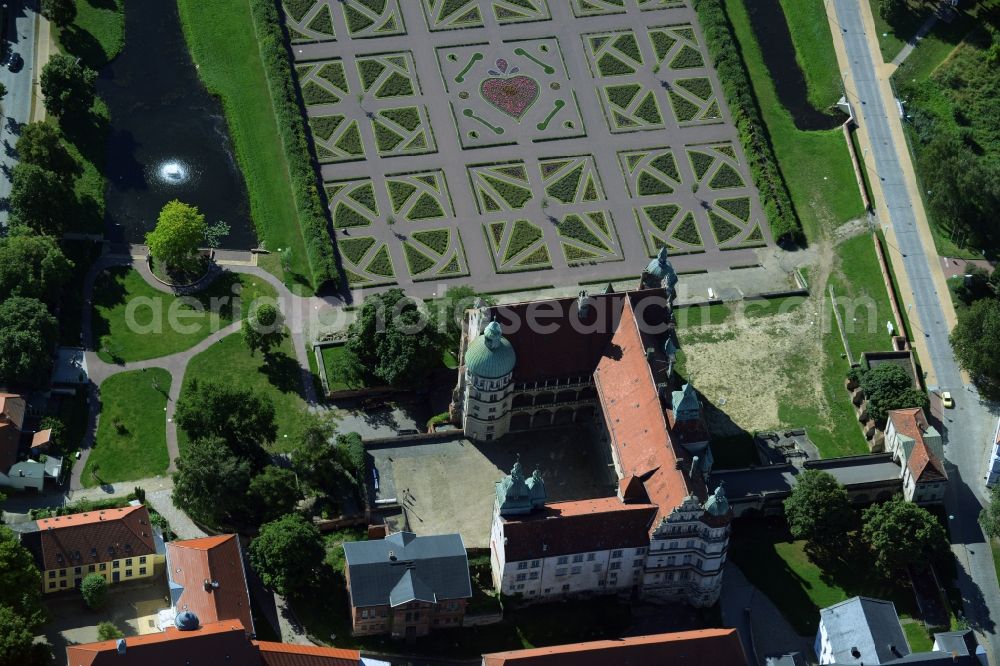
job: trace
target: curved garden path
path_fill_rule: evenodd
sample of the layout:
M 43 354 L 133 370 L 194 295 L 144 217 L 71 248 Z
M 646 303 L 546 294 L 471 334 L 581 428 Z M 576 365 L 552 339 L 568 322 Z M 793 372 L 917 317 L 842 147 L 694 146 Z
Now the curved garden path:
M 105 255 L 95 262 L 85 277 L 82 319 L 82 339 L 90 381 L 89 421 L 87 431 L 81 446 L 81 455 L 74 467 L 70 483 L 70 491 L 82 488 L 81 477 L 95 440 L 100 413 L 100 386 L 107 378 L 120 373 L 149 368 L 162 368 L 171 374 L 171 380 L 166 413 L 166 438 L 170 462 L 167 473 L 176 472 L 175 461 L 179 454 L 178 440 L 174 414 L 188 363 L 197 355 L 227 336 L 240 330 L 241 320 L 237 321 L 213 333 L 192 347 L 184 351 L 156 358 L 119 364 L 105 362 L 97 354 L 98 341 L 94 340 L 92 332 L 92 295 L 98 276 L 107 269 L 119 266 L 129 266 L 136 270 L 151 287 L 164 293 L 178 295 L 181 290 L 175 290 L 154 278 L 143 256 Z M 275 276 L 258 267 L 241 262 L 222 265 L 222 270 L 252 275 L 266 281 L 276 289 L 280 309 L 285 315 L 300 372 L 304 399 L 311 409 L 316 406 L 317 401 L 308 361 L 305 336 L 307 325 L 315 310 L 332 307 L 326 300 L 314 297 L 301 297 L 294 294 Z

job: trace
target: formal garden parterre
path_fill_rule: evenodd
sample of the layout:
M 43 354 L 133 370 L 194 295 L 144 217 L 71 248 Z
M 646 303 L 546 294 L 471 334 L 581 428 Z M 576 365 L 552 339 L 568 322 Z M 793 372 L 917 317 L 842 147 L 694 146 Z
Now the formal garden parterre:
M 517 275 L 550 270 L 581 281 L 633 271 L 663 246 L 678 256 L 682 271 L 752 264 L 752 250 L 773 240 L 691 8 L 674 0 L 494 0 L 486 3 L 470 0 L 284 0 L 283 7 L 302 97 L 346 277 L 353 287 L 454 279 L 490 282 L 492 275 L 505 275 L 503 288 L 538 280 Z

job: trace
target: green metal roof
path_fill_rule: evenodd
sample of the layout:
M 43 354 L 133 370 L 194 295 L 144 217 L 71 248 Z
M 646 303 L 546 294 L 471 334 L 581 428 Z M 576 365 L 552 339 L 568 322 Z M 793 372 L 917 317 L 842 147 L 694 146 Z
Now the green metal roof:
M 516 363 L 516 354 L 510 342 L 502 336 L 500 325 L 494 321 L 487 326 L 483 334 L 474 339 L 469 345 L 464 360 L 466 367 L 471 374 L 488 379 L 498 379 L 511 373 Z
M 657 256 L 651 260 L 646 269 L 646 272 L 661 282 L 666 280 L 670 287 L 674 286 L 678 280 L 675 270 L 673 268 L 668 256 L 668 252 L 666 247 L 662 247 Z
M 715 491 L 706 501 L 704 505 L 705 511 L 714 516 L 723 516 L 727 514 L 729 510 L 729 503 L 721 484 L 715 489 Z

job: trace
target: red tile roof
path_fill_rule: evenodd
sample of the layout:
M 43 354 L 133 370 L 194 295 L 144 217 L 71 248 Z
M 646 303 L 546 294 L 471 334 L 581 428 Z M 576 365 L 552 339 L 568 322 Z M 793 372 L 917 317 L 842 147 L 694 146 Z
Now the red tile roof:
M 583 552 L 646 546 L 650 527 L 658 508 L 649 504 L 624 504 L 616 497 L 544 504 L 544 508 L 527 515 L 504 519 L 504 535 L 507 539 L 504 550 L 507 562 L 558 556 Z
M 51 443 L 51 437 L 52 429 L 39 430 L 32 435 L 31 448 L 33 449 L 46 446 Z
M 42 555 L 41 569 L 45 570 L 86 565 L 128 557 L 148 556 L 156 553 L 149 514 L 143 505 L 112 509 L 98 510 L 38 520 Z
M 255 641 L 254 645 L 259 648 L 262 666 L 357 666 L 360 662 L 360 651 L 312 646 Z
M 494 316 L 501 325 L 504 336 L 510 341 L 517 355 L 517 363 L 514 370 L 514 381 L 529 380 L 533 381 L 566 376 L 591 375 L 615 330 L 625 297 L 622 293 L 596 294 L 589 297 L 591 306 L 589 315 L 582 319 L 578 316 L 577 298 L 571 297 L 498 306 L 491 308 L 489 316 Z
M 209 623 L 221 620 L 239 619 L 250 632 L 254 630 L 242 558 L 237 535 L 229 534 L 167 543 L 168 573 L 173 581 L 183 587 L 183 592 L 177 600 L 175 610 L 179 613 L 186 610 L 194 612 L 202 623 Z
M 908 408 L 889 411 L 888 416 L 897 432 L 914 440 L 914 447 L 907 461 L 907 466 L 914 479 L 919 482 L 933 482 L 947 479 L 947 474 L 942 462 L 926 444 L 923 435 L 929 426 L 922 408 Z
M 680 664 L 722 666 L 748 666 L 748 661 L 736 629 L 707 629 L 702 630 L 631 637 L 615 640 L 605 640 L 542 648 L 509 651 L 483 655 L 484 666 L 620 666 L 646 666 L 654 664 Z
M 249 639 L 244 628 L 237 619 L 221 622 L 205 624 L 195 630 L 183 632 L 171 627 L 164 632 L 126 637 L 125 642 L 125 655 L 118 654 L 116 640 L 98 642 L 67 647 L 67 666 L 152 666 L 156 665 L 221 666 L 228 664 L 243 666 L 257 666 L 261 663 L 259 655 Z
M 624 475 L 635 475 L 643 481 L 649 500 L 659 508 L 656 524 L 680 505 L 685 497 L 692 495 L 705 498 L 705 488 L 699 474 L 690 475 L 691 460 L 686 451 L 673 445 L 668 430 L 665 412 L 650 365 L 646 358 L 646 349 L 630 298 L 623 309 L 621 322 L 611 342 L 611 349 L 600 360 L 594 378 L 609 433 Z

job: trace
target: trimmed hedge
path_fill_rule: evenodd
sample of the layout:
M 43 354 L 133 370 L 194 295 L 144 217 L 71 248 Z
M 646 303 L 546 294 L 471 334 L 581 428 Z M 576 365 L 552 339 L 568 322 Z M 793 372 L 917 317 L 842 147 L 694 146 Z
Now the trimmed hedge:
M 314 168 L 292 68 L 282 29 L 281 18 L 274 0 L 249 0 L 263 67 L 287 161 L 295 205 L 297 210 L 313 287 L 318 290 L 325 284 L 337 285 L 338 273 L 333 241 L 329 232 L 329 221 L 317 185 L 317 174 Z
M 707 49 L 716 69 L 745 153 L 753 180 L 759 191 L 775 240 L 792 240 L 798 242 L 804 240 L 801 224 L 796 214 L 785 182 L 778 168 L 775 156 L 755 99 L 750 79 L 740 55 L 740 51 L 722 0 L 694 0 L 693 4 L 707 41 Z

